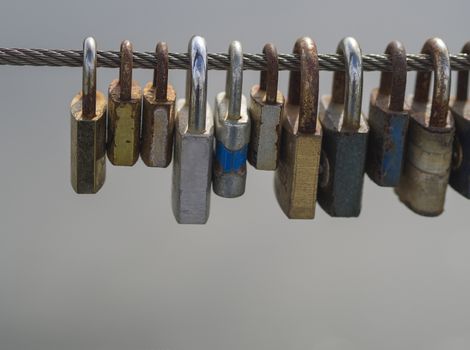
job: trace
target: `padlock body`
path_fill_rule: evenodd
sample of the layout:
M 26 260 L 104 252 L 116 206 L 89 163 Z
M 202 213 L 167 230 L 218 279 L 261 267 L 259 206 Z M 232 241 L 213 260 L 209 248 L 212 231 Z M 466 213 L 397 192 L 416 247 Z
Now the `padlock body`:
M 215 132 L 216 142 L 213 172 L 213 188 L 215 193 L 222 197 L 231 198 L 238 197 L 244 194 L 245 188 L 247 171 L 246 164 L 251 125 L 246 102 L 246 98 L 242 95 L 241 108 L 239 119 L 235 120 L 227 118 L 228 101 L 225 97 L 225 92 L 220 92 L 216 98 L 216 107 L 214 116 L 215 122 Z
M 144 88 L 141 149 L 141 157 L 145 164 L 150 167 L 166 167 L 170 164 L 172 159 L 173 141 L 176 107 L 175 109 L 176 94 L 174 88 L 168 84 L 167 93 L 167 99 L 163 101 L 155 99 L 155 88 L 150 81 Z
M 367 174 L 378 186 L 393 187 L 397 186 L 401 176 L 407 130 L 409 117 L 407 111 L 398 112 L 388 110 L 389 96 L 378 94 L 378 89 L 374 89 L 371 94 L 368 122 L 370 127 L 369 134 L 366 167 Z
M 425 216 L 437 216 L 443 212 L 446 192 L 449 179 L 452 155 L 452 150 L 454 134 L 454 124 L 449 111 L 447 118 L 447 126 L 442 128 L 435 128 L 429 127 L 430 104 L 426 105 L 414 103 L 410 108 L 410 117 L 403 172 L 398 186 L 396 190 L 400 200 L 416 213 Z
M 173 170 L 172 187 L 172 206 L 174 215 L 178 223 L 185 224 L 203 224 L 207 222 L 209 216 L 210 206 L 212 168 L 213 147 L 214 139 L 213 116 L 209 104 L 207 104 L 206 111 L 206 128 L 205 132 L 200 134 L 192 133 L 188 130 L 188 107 L 183 99 L 178 101 L 176 105 L 177 113 L 175 129 Z
M 315 215 L 315 209 L 317 194 L 317 187 L 321 149 L 322 139 L 322 131 L 320 123 L 318 121 L 315 133 L 298 133 L 298 106 L 286 105 L 286 114 L 282 119 L 282 131 L 279 164 L 274 176 L 274 186 L 276 198 L 281 208 L 287 217 L 291 219 L 313 219 Z
M 248 160 L 252 166 L 259 170 L 274 170 L 278 167 L 279 157 L 280 142 L 281 132 L 281 120 L 283 112 L 284 100 L 282 93 L 278 90 L 276 104 L 266 104 L 266 91 L 260 89 L 259 85 L 256 85 L 251 88 L 249 110 L 251 121 L 251 134 L 248 152 Z
M 361 209 L 365 164 L 369 129 L 365 118 L 361 114 L 359 130 L 352 131 L 342 130 L 343 106 L 331 102 L 331 96 L 323 96 L 320 103 L 320 120 L 322 124 L 323 132 L 322 150 L 327 165 L 323 168 L 329 170 L 322 175 L 318 192 L 318 201 L 321 206 L 330 216 L 339 217 L 355 217 L 359 216 Z
M 452 188 L 465 197 L 470 199 L 470 101 L 454 101 L 451 106 L 451 111 L 455 124 L 455 132 L 454 153 L 457 159 L 454 161 L 458 163 L 452 166 L 449 182 Z
M 122 166 L 131 166 L 135 164 L 139 155 L 141 117 L 142 95 L 142 91 L 136 81 L 132 82 L 131 96 L 130 100 L 122 100 L 120 97 L 120 89 L 119 80 L 113 80 L 109 86 L 108 99 L 108 131 L 107 154 L 109 159 L 113 165 Z
M 82 109 L 82 94 L 80 93 L 74 97 L 71 103 L 71 178 L 72 186 L 76 193 L 83 194 L 90 194 L 98 192 L 104 183 L 106 174 L 106 97 L 101 93 L 97 91 L 96 100 L 96 112 L 94 118 L 90 119 L 83 118 Z

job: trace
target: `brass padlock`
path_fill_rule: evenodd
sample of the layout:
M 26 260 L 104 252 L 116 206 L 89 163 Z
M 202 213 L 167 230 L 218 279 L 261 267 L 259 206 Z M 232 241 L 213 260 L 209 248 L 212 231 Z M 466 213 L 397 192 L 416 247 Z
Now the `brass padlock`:
M 156 47 L 156 56 L 157 64 L 154 72 L 153 81 L 148 83 L 144 88 L 142 133 L 141 158 L 147 166 L 154 167 L 167 167 L 171 162 L 172 158 L 173 140 L 173 136 L 175 120 L 175 110 L 176 93 L 172 85 L 168 85 L 168 49 L 166 43 L 160 41 Z
M 454 119 L 456 131 L 455 132 L 453 156 L 452 168 L 450 176 L 449 183 L 455 190 L 466 198 L 470 199 L 470 100 L 468 97 L 468 71 L 459 71 L 458 75 L 457 90 L 457 95 L 451 104 L 451 112 Z M 470 41 L 463 46 L 462 53 L 470 54 Z
M 443 211 L 447 186 L 449 178 L 452 155 L 452 147 L 454 135 L 454 123 L 449 108 L 449 102 L 451 71 L 449 54 L 446 45 L 441 39 L 433 38 L 426 41 L 421 52 L 432 56 L 434 68 L 434 86 L 432 104 L 429 103 L 429 92 L 431 80 L 431 72 L 418 72 L 417 76 L 414 96 L 410 96 L 405 100 L 410 111 L 410 120 L 408 132 L 405 160 L 402 177 L 396 191 L 400 200 L 416 213 L 426 216 L 437 216 Z
M 91 36 L 85 39 L 83 46 L 83 80 L 82 91 L 74 97 L 71 103 L 71 180 L 73 189 L 80 194 L 97 193 L 104 183 L 106 171 L 106 97 L 100 92 L 96 91 L 96 78 L 97 56 L 96 42 Z
M 320 119 L 323 129 L 322 159 L 321 163 L 322 173 L 320 177 L 318 201 L 320 205 L 330 216 L 341 217 L 354 217 L 359 216 L 361 208 L 364 171 L 369 127 L 361 111 L 362 101 L 362 86 L 363 78 L 361 49 L 355 38 L 347 37 L 340 42 L 336 52 L 344 57 L 345 71 L 334 72 L 332 96 L 323 96 L 320 103 Z
M 131 43 L 127 40 L 121 42 L 120 54 L 121 63 L 119 73 L 119 78 L 112 81 L 109 87 L 108 94 L 108 136 L 107 151 L 108 157 L 113 165 L 124 166 L 131 166 L 135 164 L 138 159 L 139 153 L 142 95 L 142 91 L 137 82 L 132 80 L 133 60 L 133 51 Z
M 392 72 L 382 72 L 380 83 L 380 87 L 373 90 L 370 99 L 370 107 L 368 119 L 370 130 L 369 134 L 366 170 L 370 178 L 377 184 L 381 186 L 394 187 L 398 185 L 402 170 L 405 143 L 409 117 L 407 112 L 404 108 L 404 101 L 406 86 L 407 71 L 406 52 L 403 45 L 397 41 L 392 41 L 387 47 L 385 53 L 390 56 L 392 64 Z
M 259 85 L 255 85 L 251 88 L 249 111 L 252 122 L 251 129 L 251 134 L 248 153 L 248 159 L 251 165 L 260 170 L 275 170 L 278 166 L 281 130 L 280 124 L 283 112 L 284 102 L 284 98 L 282 94 L 278 89 L 278 58 L 276 48 L 271 44 L 266 44 L 263 50 L 267 63 L 266 71 L 261 72 Z
M 275 192 L 278 203 L 288 218 L 295 219 L 312 219 L 315 215 L 315 209 L 322 138 L 322 127 L 317 119 L 319 76 L 319 67 L 316 44 L 309 37 L 304 37 L 297 40 L 294 47 L 293 53 L 300 56 L 300 72 L 291 72 L 290 76 L 288 97 L 282 122 L 282 133 L 279 165 L 275 174 L 274 183 Z

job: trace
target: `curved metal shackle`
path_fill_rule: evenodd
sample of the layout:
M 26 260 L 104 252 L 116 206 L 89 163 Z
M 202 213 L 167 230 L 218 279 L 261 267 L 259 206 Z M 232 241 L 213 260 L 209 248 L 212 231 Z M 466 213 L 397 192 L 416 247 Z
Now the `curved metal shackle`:
M 82 83 L 82 115 L 86 118 L 94 118 L 96 111 L 96 79 L 97 57 L 97 51 L 95 39 L 92 37 L 87 37 L 83 43 L 83 60 Z
M 277 101 L 278 81 L 279 71 L 278 54 L 276 48 L 273 44 L 269 43 L 264 46 L 263 51 L 266 61 L 266 70 L 261 71 L 260 77 L 260 81 L 259 85 L 261 90 L 266 91 L 266 103 L 271 104 L 275 104 Z
M 120 52 L 120 66 L 119 75 L 120 95 L 120 99 L 126 101 L 131 100 L 132 84 L 132 80 L 133 58 L 133 49 L 132 45 L 129 40 L 125 40 L 121 43 Z
M 205 39 L 199 36 L 193 36 L 190 40 L 188 47 L 188 52 L 190 60 L 190 66 L 187 72 L 186 83 L 186 101 L 189 105 L 188 128 L 191 133 L 205 133 L 206 123 L 207 84 L 207 52 Z
M 168 48 L 166 42 L 158 42 L 156 46 L 155 52 L 156 56 L 156 65 L 154 70 L 153 81 L 153 86 L 155 89 L 155 96 L 156 100 L 161 101 L 167 100 L 168 78 L 168 65 L 169 67 Z
M 384 52 L 389 55 L 392 65 L 392 72 L 383 72 L 381 75 L 379 90 L 379 94 L 384 95 L 390 95 L 390 99 L 388 109 L 392 111 L 402 112 L 405 98 L 407 75 L 407 70 L 406 51 L 402 43 L 398 41 L 391 41 Z
M 229 47 L 229 52 L 230 66 L 227 71 L 226 82 L 226 96 L 228 99 L 228 112 L 227 119 L 240 119 L 243 78 L 243 56 L 241 43 L 238 41 L 233 41 Z
M 463 101 L 467 100 L 468 96 L 468 85 L 469 73 L 466 69 L 465 71 L 459 71 L 458 73 L 457 90 L 457 101 Z M 465 53 L 469 55 L 470 55 L 470 41 L 463 46 L 461 53 Z
M 431 112 L 429 123 L 431 127 L 445 127 L 447 123 L 447 115 L 450 95 L 451 79 L 451 72 L 449 52 L 445 43 L 440 38 L 431 38 L 426 41 L 421 52 L 430 55 L 432 59 L 434 67 L 434 85 Z M 416 80 L 414 99 L 415 102 L 427 103 L 429 99 L 429 93 L 431 76 L 431 72 L 418 72 Z
M 319 82 L 319 66 L 316 43 L 311 38 L 307 37 L 301 37 L 296 42 L 294 46 L 293 53 L 300 56 L 300 67 L 299 71 L 291 71 L 289 79 L 288 104 L 299 105 L 299 120 L 298 131 L 302 133 L 315 133 L 317 121 Z
M 339 71 L 334 73 L 333 84 L 332 98 L 331 102 L 335 103 L 344 104 L 344 111 L 343 128 L 355 130 L 359 129 L 361 116 L 363 79 L 362 58 L 361 48 L 355 38 L 347 37 L 340 41 L 337 48 L 337 54 L 343 55 L 345 66 L 345 71 Z

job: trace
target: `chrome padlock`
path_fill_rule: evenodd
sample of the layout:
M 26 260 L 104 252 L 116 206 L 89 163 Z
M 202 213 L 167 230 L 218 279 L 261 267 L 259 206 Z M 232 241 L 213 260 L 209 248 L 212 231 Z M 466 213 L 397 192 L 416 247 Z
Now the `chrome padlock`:
M 315 208 L 317 193 L 317 186 L 322 139 L 322 130 L 321 125 L 317 118 L 319 79 L 319 67 L 316 44 L 309 38 L 305 37 L 297 40 L 293 52 L 300 57 L 300 72 L 290 72 L 289 90 L 287 102 L 282 120 L 282 129 L 280 159 L 278 168 L 275 174 L 274 187 L 277 200 L 280 206 L 288 218 L 295 219 L 313 219 L 315 215 Z
M 400 182 L 396 190 L 400 200 L 416 213 L 426 216 L 436 216 L 443 212 L 447 186 L 449 178 L 451 164 L 454 133 L 454 123 L 448 106 L 449 102 L 451 71 L 449 54 L 446 45 L 441 39 L 433 38 L 426 41 L 421 52 L 432 56 L 434 68 L 434 86 L 432 104 L 429 103 L 429 92 L 431 80 L 431 72 L 419 72 L 417 76 L 414 96 L 410 96 L 405 100 L 410 111 L 410 117 L 404 167 Z
M 249 109 L 251 120 L 251 134 L 248 153 L 248 160 L 252 166 L 259 170 L 275 170 L 278 166 L 281 131 L 280 125 L 283 112 L 284 102 L 284 98 L 282 94 L 278 89 L 278 57 L 276 49 L 272 44 L 266 44 L 263 50 L 267 63 L 266 71 L 261 72 L 259 85 L 255 85 L 251 88 Z
M 363 182 L 369 127 L 361 111 L 362 99 L 362 84 L 363 78 L 361 50 L 355 38 L 347 37 L 340 42 L 336 52 L 344 57 L 345 65 L 345 72 L 334 72 L 332 96 L 323 96 L 320 105 L 320 119 L 323 129 L 322 157 L 321 164 L 322 173 L 320 178 L 318 198 L 319 204 L 330 216 L 341 217 L 354 217 L 359 216 L 361 208 Z
M 228 198 L 240 197 L 245 191 L 246 178 L 247 172 L 246 163 L 248 147 L 250 136 L 250 121 L 245 97 L 242 93 L 243 73 L 243 57 L 241 45 L 238 41 L 233 41 L 229 47 L 230 67 L 227 72 L 226 87 L 225 91 L 217 94 L 215 102 L 215 131 L 216 143 L 213 176 L 213 188 L 215 193 L 220 196 Z
M 177 221 L 182 224 L 202 224 L 206 223 L 209 215 L 213 149 L 213 117 L 211 109 L 207 102 L 207 60 L 206 43 L 203 37 L 195 36 L 190 39 L 189 49 L 190 66 L 187 73 L 186 90 L 186 99 L 178 99 L 175 132 L 175 139 L 172 186 L 172 206 L 174 215 Z
M 142 131 L 141 158 L 147 166 L 154 167 L 166 167 L 170 164 L 172 157 L 175 110 L 176 93 L 172 85 L 168 84 L 168 49 L 166 43 L 160 41 L 156 47 L 156 56 L 157 64 L 154 71 L 153 81 L 147 83 L 144 89 Z
M 74 97 L 71 103 L 71 178 L 72 186 L 77 193 L 82 194 L 97 193 L 105 182 L 106 168 L 106 97 L 100 92 L 96 90 L 96 82 L 97 52 L 95 40 L 91 37 L 85 39 L 83 46 L 83 80 L 82 91 Z
M 470 100 L 468 97 L 468 71 L 459 71 L 458 75 L 457 90 L 457 96 L 453 100 L 451 104 L 451 112 L 454 119 L 456 131 L 455 132 L 453 157 L 452 168 L 450 176 L 449 185 L 466 198 L 470 199 Z M 462 53 L 470 54 L 470 41 L 463 46 Z
M 382 72 L 379 88 L 372 91 L 370 99 L 370 105 L 368 121 L 370 129 L 369 134 L 366 170 L 370 178 L 377 184 L 381 186 L 394 187 L 398 185 L 402 170 L 405 143 L 409 117 L 408 113 L 404 108 L 404 101 L 406 86 L 407 71 L 406 52 L 403 45 L 397 41 L 392 41 L 387 47 L 385 53 L 390 56 L 392 64 L 392 72 Z
M 142 98 L 142 91 L 137 82 L 132 80 L 133 60 L 133 51 L 131 43 L 127 40 L 121 43 L 120 53 L 121 57 L 121 63 L 119 73 L 119 78 L 112 81 L 109 87 L 108 94 L 108 129 L 107 152 L 109 160 L 113 165 L 124 166 L 131 166 L 135 164 L 138 159 L 139 154 Z

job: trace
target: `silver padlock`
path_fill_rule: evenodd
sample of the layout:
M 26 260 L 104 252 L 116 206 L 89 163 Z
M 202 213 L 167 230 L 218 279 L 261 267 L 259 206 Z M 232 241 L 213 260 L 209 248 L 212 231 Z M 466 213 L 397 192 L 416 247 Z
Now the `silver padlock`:
M 190 66 L 187 73 L 186 90 L 186 98 L 177 101 L 177 110 L 175 130 L 175 137 L 172 188 L 172 206 L 174 215 L 179 224 L 203 224 L 207 222 L 209 216 L 213 145 L 213 115 L 210 107 L 207 103 L 207 55 L 205 39 L 199 36 L 192 36 L 188 48 L 190 60 Z
M 214 191 L 217 195 L 228 198 L 238 197 L 244 194 L 245 190 L 247 168 L 246 163 L 248 147 L 250 136 L 250 120 L 247 107 L 246 98 L 242 93 L 243 75 L 243 57 L 241 44 L 237 41 L 233 41 L 229 47 L 230 67 L 227 73 L 226 86 L 226 90 L 216 95 L 215 120 L 216 150 L 215 155 L 215 161 L 213 173 L 213 181 Z

